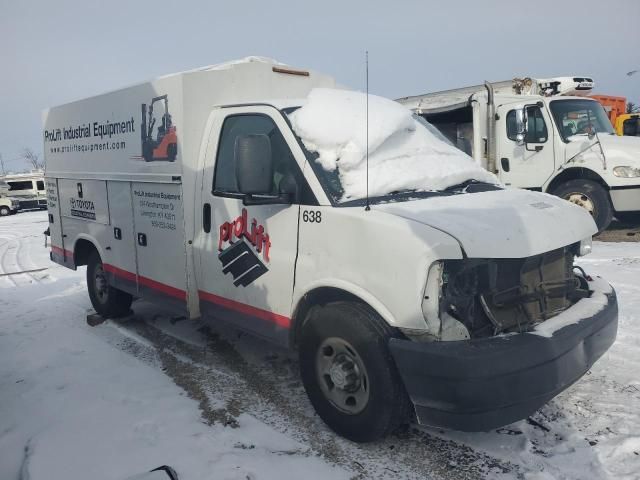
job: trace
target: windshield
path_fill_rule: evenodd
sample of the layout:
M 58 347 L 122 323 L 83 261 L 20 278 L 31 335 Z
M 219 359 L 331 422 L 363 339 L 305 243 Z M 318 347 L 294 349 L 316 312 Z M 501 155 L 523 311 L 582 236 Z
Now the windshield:
M 591 132 L 610 134 L 614 134 L 613 128 L 608 118 L 604 109 L 600 103 L 592 100 L 573 99 L 551 100 L 550 108 L 561 136 L 566 142 L 572 135 L 587 135 Z
M 354 202 L 367 196 L 371 198 L 393 197 L 394 201 L 433 195 L 433 193 L 447 191 L 471 181 L 498 184 L 496 177 L 480 167 L 474 160 L 445 140 L 435 128 L 403 106 L 393 101 L 373 95 L 368 96 L 368 123 L 367 118 L 367 96 L 360 92 L 321 88 L 312 90 L 305 105 L 294 111 L 286 112 L 293 130 L 306 150 L 317 177 L 334 203 Z

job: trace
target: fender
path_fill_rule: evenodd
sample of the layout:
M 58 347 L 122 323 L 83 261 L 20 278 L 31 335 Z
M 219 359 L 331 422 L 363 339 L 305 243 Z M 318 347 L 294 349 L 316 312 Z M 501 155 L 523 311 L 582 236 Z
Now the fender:
M 397 322 L 395 318 L 384 304 L 372 294 L 365 289 L 355 284 L 343 280 L 331 278 L 327 278 L 317 280 L 310 284 L 306 285 L 302 288 L 296 290 L 293 297 L 292 308 L 293 319 L 296 324 L 299 319 L 297 317 L 301 303 L 304 297 L 315 290 L 323 288 L 331 288 L 339 290 L 356 297 L 368 305 L 386 321 L 389 325 L 394 326 Z

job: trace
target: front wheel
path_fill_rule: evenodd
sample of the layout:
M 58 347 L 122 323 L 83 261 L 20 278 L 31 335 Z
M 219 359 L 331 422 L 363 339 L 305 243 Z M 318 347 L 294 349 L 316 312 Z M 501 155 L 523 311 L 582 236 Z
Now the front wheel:
M 11 214 L 11 210 L 7 207 L 6 206 L 2 206 L 1 208 L 0 206 L 0 216 L 7 216 Z
M 299 348 L 300 367 L 303 384 L 313 406 L 320 417 L 334 431 L 347 439 L 357 442 L 373 441 L 390 434 L 409 419 L 410 403 L 388 348 L 388 339 L 394 334 L 383 320 L 364 305 L 350 302 L 336 302 L 320 307 L 315 307 L 303 327 Z
M 107 276 L 102 263 L 101 258 L 97 251 L 93 251 L 90 255 L 88 261 L 86 274 L 88 291 L 92 305 L 97 313 L 106 318 L 114 318 L 121 317 L 129 313 L 131 304 L 133 299 L 131 295 L 115 288 L 109 285 Z
M 560 197 L 585 209 L 591 214 L 598 228 L 598 232 L 602 232 L 608 228 L 613 218 L 613 210 L 610 198 L 606 189 L 601 185 L 595 181 L 583 179 L 575 179 L 565 182 L 554 189 L 553 194 Z

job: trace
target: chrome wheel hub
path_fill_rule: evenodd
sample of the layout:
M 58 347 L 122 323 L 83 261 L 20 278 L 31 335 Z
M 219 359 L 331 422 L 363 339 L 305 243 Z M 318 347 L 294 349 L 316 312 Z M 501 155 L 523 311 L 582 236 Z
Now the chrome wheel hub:
M 577 205 L 583 208 L 589 212 L 593 216 L 595 213 L 595 207 L 593 201 L 586 195 L 582 193 L 575 192 L 567 195 L 563 198 L 568 201 Z
M 324 340 L 320 346 L 317 353 L 316 371 L 320 387 L 326 398 L 339 410 L 345 413 L 353 415 L 359 413 L 366 407 L 369 397 L 369 383 L 367 373 L 362 360 L 354 348 L 347 342 L 341 338 L 333 337 Z
M 94 279 L 95 291 L 99 301 L 103 303 L 106 301 L 108 293 L 108 284 L 105 273 L 101 264 L 95 269 Z

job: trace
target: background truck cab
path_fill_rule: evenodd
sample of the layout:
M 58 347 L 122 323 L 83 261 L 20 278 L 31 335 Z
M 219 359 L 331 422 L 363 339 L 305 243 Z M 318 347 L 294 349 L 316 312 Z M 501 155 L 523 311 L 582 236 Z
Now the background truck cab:
M 402 98 L 397 100 L 422 116 L 439 129 L 451 142 L 470 155 L 485 168 L 497 174 L 504 185 L 551 193 L 583 207 L 591 213 L 600 231 L 607 228 L 614 215 L 621 219 L 634 218 L 640 210 L 640 139 L 617 137 L 601 104 L 586 96 L 593 88 L 593 80 L 587 77 L 559 77 L 548 79 L 524 78 Z

